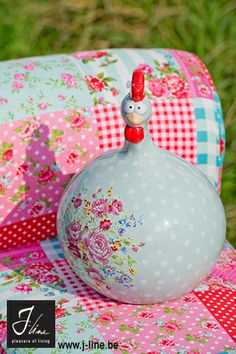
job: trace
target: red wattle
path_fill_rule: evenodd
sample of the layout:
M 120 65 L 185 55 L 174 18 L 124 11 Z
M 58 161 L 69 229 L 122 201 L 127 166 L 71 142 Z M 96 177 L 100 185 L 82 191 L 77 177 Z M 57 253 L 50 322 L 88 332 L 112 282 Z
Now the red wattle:
M 139 126 L 135 127 L 131 127 L 127 125 L 126 124 L 125 131 L 125 139 L 130 142 L 136 144 L 140 142 L 144 139 L 144 131 L 143 127 Z

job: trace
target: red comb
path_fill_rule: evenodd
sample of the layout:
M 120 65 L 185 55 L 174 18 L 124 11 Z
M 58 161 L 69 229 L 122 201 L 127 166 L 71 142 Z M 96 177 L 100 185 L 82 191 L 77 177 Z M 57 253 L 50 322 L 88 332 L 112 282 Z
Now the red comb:
M 142 70 L 140 69 L 135 69 L 133 73 L 132 79 L 131 92 L 131 97 L 133 101 L 137 102 L 143 100 L 144 96 L 145 98 L 144 91 L 144 74 Z

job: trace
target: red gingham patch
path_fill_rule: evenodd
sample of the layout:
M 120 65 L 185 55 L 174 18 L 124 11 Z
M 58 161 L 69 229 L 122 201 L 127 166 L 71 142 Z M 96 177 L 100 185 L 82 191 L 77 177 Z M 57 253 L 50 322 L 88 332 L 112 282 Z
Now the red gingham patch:
M 222 288 L 220 289 L 212 289 L 202 292 L 195 292 L 195 294 L 204 305 L 211 313 L 228 334 L 231 336 L 234 341 L 236 341 L 236 291 Z
M 22 221 L 10 225 L 6 225 L 0 228 L 0 251 L 10 249 L 14 247 L 31 244 L 37 241 L 43 240 L 56 237 L 56 213 L 50 213 L 52 214 L 43 215 L 35 218 Z
M 61 276 L 64 275 L 63 279 L 66 284 L 72 286 L 73 291 L 77 296 L 80 303 L 85 311 L 104 310 L 120 303 L 113 301 L 98 293 L 84 283 L 76 274 L 69 265 L 65 259 L 58 259 L 54 261 L 54 265 L 59 272 Z
M 112 105 L 108 106 L 98 106 L 92 107 L 91 112 L 98 124 L 99 141 L 100 149 L 104 151 L 107 151 L 111 149 L 116 149 L 122 147 L 124 142 L 124 129 L 125 125 L 123 120 L 120 114 L 120 105 Z
M 150 134 L 154 142 L 157 146 L 174 153 L 189 161 L 191 164 L 196 164 L 197 160 L 196 131 L 193 107 L 190 99 L 177 99 L 179 100 L 167 101 L 161 100 L 152 102 L 152 116 L 149 122 L 149 126 Z M 93 107 L 92 113 L 97 121 L 98 126 L 100 149 L 104 151 L 121 148 L 124 143 L 124 130 L 125 124 L 120 113 L 120 105 L 101 106 L 101 105 Z

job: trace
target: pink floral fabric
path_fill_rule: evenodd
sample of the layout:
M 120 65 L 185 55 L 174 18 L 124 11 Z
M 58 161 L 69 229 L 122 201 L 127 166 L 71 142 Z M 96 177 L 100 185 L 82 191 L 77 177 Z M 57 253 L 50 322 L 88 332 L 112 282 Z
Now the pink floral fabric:
M 1 214 L 0 219 L 2 226 L 13 223 L 44 214 L 48 214 L 56 211 L 60 196 L 71 176 L 74 171 L 79 171 L 86 163 L 97 155 L 97 129 L 95 123 L 89 117 L 89 109 L 84 110 L 70 111 L 65 111 L 41 115 L 32 120 L 25 120 L 3 125 L 5 139 L 0 144 L 0 163 L 4 172 L 0 177 L 0 203 Z M 51 129 L 47 128 L 50 120 Z
M 0 86 L 0 249 L 2 250 L 56 235 L 55 218 L 60 197 L 73 174 L 78 172 L 90 161 L 107 150 L 121 147 L 123 143 L 123 125 L 119 110 L 120 103 L 128 89 L 132 68 L 140 68 L 144 71 L 146 84 L 145 95 L 153 101 L 153 115 L 150 125 L 151 136 L 157 145 L 179 155 L 197 166 L 206 174 L 218 191 L 220 187 L 225 141 L 220 104 L 213 82 L 206 68 L 196 56 L 182 51 L 157 49 L 149 50 L 114 49 L 76 53 L 72 55 L 63 55 L 23 59 L 0 63 L 1 78 Z M 103 206 L 94 205 L 92 210 L 97 210 L 97 216 Z M 118 206 L 114 205 L 113 212 L 117 212 Z M 200 137 L 199 130 L 204 136 L 203 142 Z M 44 230 L 41 226 L 42 221 L 46 226 Z M 104 228 L 108 227 L 108 223 L 104 223 Z
M 235 256 L 235 250 L 226 242 L 223 252 L 210 276 L 197 288 L 177 301 L 167 302 L 163 304 L 139 305 L 122 304 L 109 299 L 97 293 L 80 280 L 69 266 L 64 258 L 61 258 L 61 250 L 58 246 L 58 240 L 46 241 L 22 248 L 4 252 L 0 256 L 0 271 L 1 275 L 0 288 L 1 299 L 0 304 L 0 342 L 5 349 L 6 343 L 6 334 L 5 297 L 9 299 L 25 298 L 29 295 L 42 299 L 52 298 L 56 300 L 56 341 L 71 340 L 78 340 L 80 334 L 84 340 L 119 342 L 119 349 L 113 353 L 125 354 L 176 353 L 181 354 L 214 353 L 225 352 L 234 354 L 235 349 L 236 329 L 233 317 L 236 308 L 235 297 L 236 293 L 235 274 L 236 268 L 232 262 L 229 270 L 227 256 L 232 260 Z M 78 228 L 73 228 L 74 232 L 76 236 Z M 48 353 L 53 353 L 53 349 Z

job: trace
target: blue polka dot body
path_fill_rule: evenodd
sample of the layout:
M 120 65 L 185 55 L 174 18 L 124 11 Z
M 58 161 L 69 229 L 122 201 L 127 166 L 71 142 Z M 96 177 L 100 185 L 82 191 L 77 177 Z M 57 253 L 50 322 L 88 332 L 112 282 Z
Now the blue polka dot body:
M 194 289 L 210 272 L 222 249 L 224 243 L 226 226 L 224 210 L 221 202 L 214 188 L 206 177 L 195 167 L 173 154 L 156 147 L 150 138 L 147 125 L 147 113 L 150 108 L 148 103 L 145 111 L 145 100 L 138 112 L 136 97 L 142 100 L 143 95 L 131 88 L 131 94 L 126 97 L 122 104 L 122 114 L 127 125 L 132 121 L 128 127 L 125 144 L 122 150 L 107 153 L 97 159 L 71 180 L 60 202 L 57 219 L 57 225 L 60 241 L 66 257 L 71 266 L 84 282 L 100 293 L 119 301 L 140 304 L 161 302 L 177 298 Z M 133 75 L 132 83 L 136 83 Z M 140 128 L 144 129 L 140 136 Z

